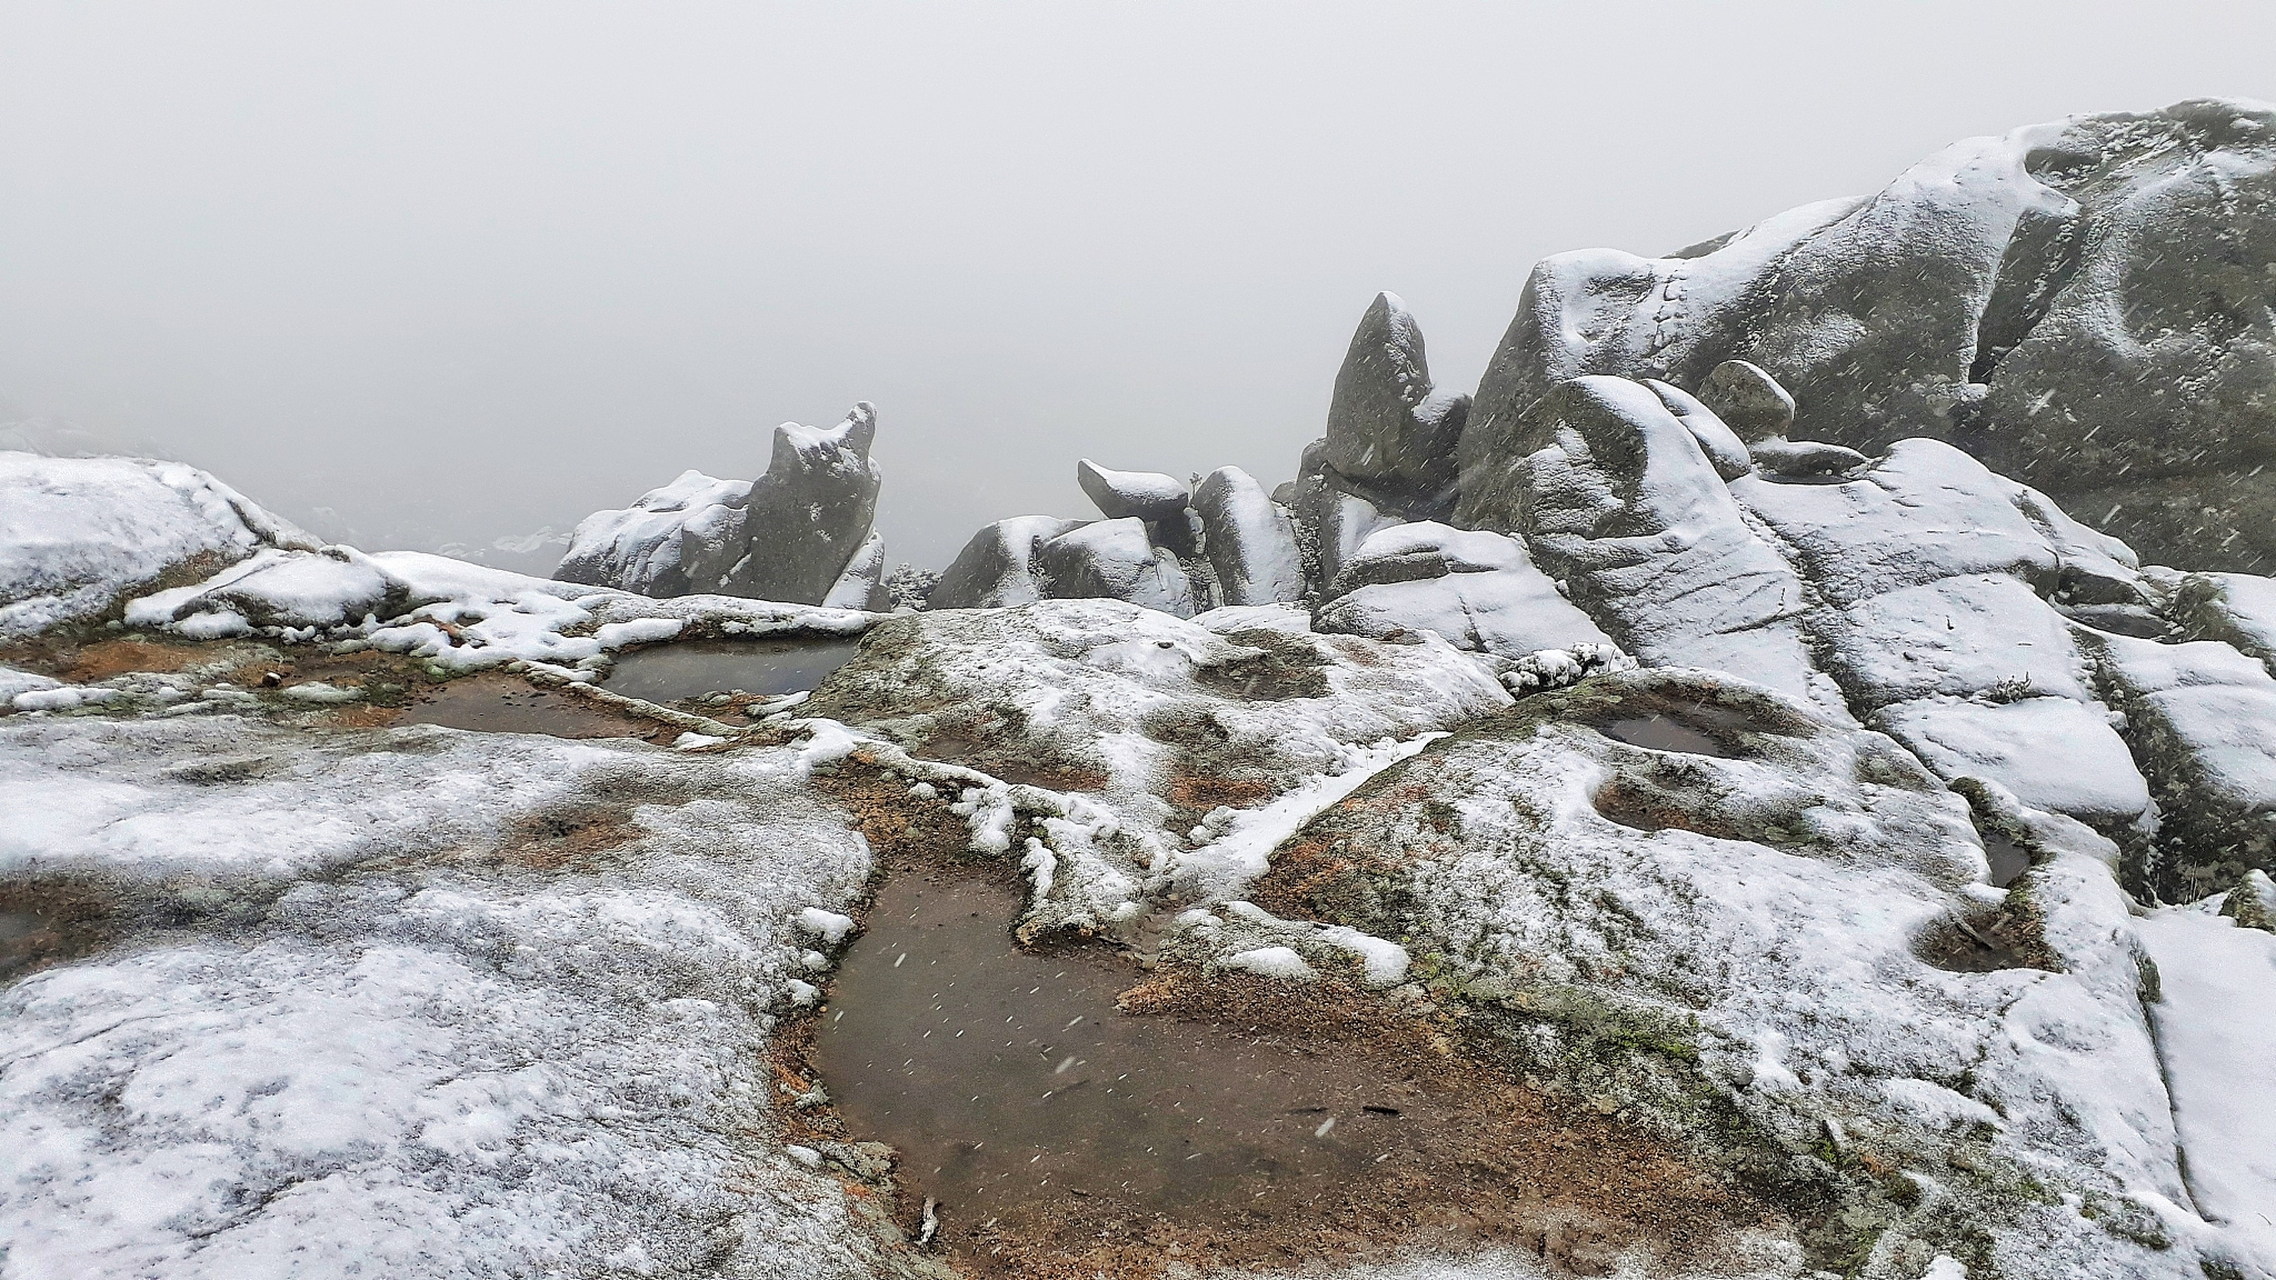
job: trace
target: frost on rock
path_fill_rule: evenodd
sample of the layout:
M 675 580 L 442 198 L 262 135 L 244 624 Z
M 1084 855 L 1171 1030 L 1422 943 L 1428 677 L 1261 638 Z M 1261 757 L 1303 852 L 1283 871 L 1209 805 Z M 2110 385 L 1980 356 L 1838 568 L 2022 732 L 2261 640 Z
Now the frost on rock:
M 1442 514 L 1450 505 L 1455 477 L 1455 448 L 1470 409 L 1467 394 L 1436 394 L 1431 380 L 1421 330 L 1402 300 L 1392 293 L 1379 293 L 1364 314 L 1336 377 L 1325 436 L 1324 463 L 1342 478 L 1390 497 L 1394 504 L 1424 514 Z
M 927 597 L 929 609 L 995 608 L 1029 603 L 1045 597 L 1036 575 L 1036 553 L 1042 544 L 1082 526 L 1083 521 L 1044 516 L 1022 516 L 995 522 L 975 533 Z
M 1812 665 L 1799 622 L 1812 597 L 1796 570 L 1757 534 L 1693 434 L 1649 387 L 1622 379 L 1591 377 L 1564 383 L 1529 412 L 1522 435 L 1507 441 L 1507 452 L 1465 467 L 1458 519 L 1465 524 L 1524 533 L 1535 563 L 1568 584 L 1573 598 L 1627 650 L 1647 665 L 1679 665 L 1721 670 L 1814 701 L 1828 714 L 1845 715 L 1838 693 Z
M 265 549 L 313 547 L 313 540 L 203 471 L 178 463 L 122 458 L 58 458 L 0 450 L 0 639 L 28 636 L 54 626 L 99 620 L 127 593 L 209 573 Z
M 614 587 L 660 598 L 709 593 L 807 604 L 824 602 L 867 548 L 881 475 L 869 455 L 875 432 L 875 410 L 863 401 L 835 426 L 824 430 L 787 422 L 774 430 L 769 468 L 757 481 L 720 480 L 692 470 L 622 510 L 597 512 L 581 522 L 555 576 L 563 582 Z
M 1107 520 L 1135 518 L 1148 523 L 1180 519 L 1190 503 L 1186 484 L 1164 473 L 1122 471 L 1101 467 L 1085 457 L 1077 462 L 1078 484 Z
M 1804 1243 L 1869 1275 L 1912 1276 L 1937 1251 L 1974 1259 L 2004 1277 L 2197 1276 L 2200 1261 L 2259 1256 L 2188 1206 L 2156 1047 L 2139 1003 L 2139 942 L 2107 867 L 2116 851 L 2082 825 L 2050 814 L 2027 820 L 2039 861 L 2009 893 L 1990 890 L 1968 807 L 1884 736 L 1827 722 L 1793 699 L 1703 672 L 1608 675 L 1461 728 L 1382 773 L 1297 833 L 1256 890 L 1264 905 L 1399 939 L 1529 1076 L 1582 1102 L 1622 1114 L 1821 1214 Z M 1950 919 L 2021 917 L 2006 965 L 1937 965 Z M 1617 736 L 1646 716 L 1671 717 L 1716 742 L 1714 754 L 1635 746 Z
M 1521 541 L 1486 531 L 1459 531 L 1435 522 L 1421 521 L 1383 528 L 1361 544 L 1341 567 L 1314 618 L 1317 630 L 1395 639 L 1428 629 L 1459 648 L 1513 658 L 1544 649 L 1610 642 L 1600 629 L 1558 591 L 1556 584 L 1533 564 Z
M 1226 832 L 1265 820 L 1246 835 L 1258 870 L 1277 837 L 1262 838 L 1269 828 L 1298 823 L 1310 812 L 1301 798 L 1273 811 L 1278 799 L 1316 787 L 1323 805 L 1418 737 L 1506 705 L 1510 699 L 1484 664 L 1432 638 L 1419 645 L 1390 645 L 1350 636 L 1316 636 L 1263 626 L 1222 633 L 1115 601 L 1049 601 L 1005 610 L 932 612 L 889 619 L 870 632 L 859 655 L 831 676 L 801 711 L 834 719 L 924 759 L 964 766 L 997 780 L 990 788 L 968 783 L 963 804 L 976 835 L 1001 852 L 1033 834 L 1050 858 L 1051 888 L 1029 907 L 1030 928 L 1069 926 L 1112 932 L 1129 924 L 1147 895 L 1238 895 L 1240 876 L 1224 858 L 1181 861 Z M 1219 826 L 1197 839 L 1193 831 L 1220 808 Z
M 2085 632 L 2112 703 L 2126 717 L 2128 742 L 2148 779 L 2161 813 L 2156 855 L 2129 886 L 2170 900 L 2193 901 L 2234 883 L 2249 869 L 2276 870 L 2276 732 L 2276 681 L 2261 664 L 2228 645 L 2210 640 L 2168 644 L 2097 632 Z
M 2267 309 L 2265 263 L 2276 259 L 2276 110 L 2258 102 L 2195 100 L 2150 113 L 2084 115 L 1957 143 L 1911 168 L 1873 198 L 1808 205 L 1679 255 L 1650 259 L 1600 249 L 1556 255 L 1536 265 L 1510 329 L 1481 383 L 1462 446 L 1466 467 L 1560 381 L 1587 374 L 1652 377 L 1695 388 L 1728 361 L 1751 361 L 1794 395 L 1796 436 L 1877 452 L 1903 437 L 1947 438 L 2173 564 L 2266 571 L 2276 553 L 2276 472 L 2261 470 L 2276 423 L 2276 326 Z
M 258 633 L 291 642 L 347 639 L 419 659 L 440 675 L 453 675 L 520 662 L 540 664 L 572 678 L 589 679 L 616 649 L 701 634 L 717 637 L 794 633 L 853 636 L 876 617 L 859 611 L 705 595 L 662 600 L 615 590 L 541 579 L 419 552 L 364 553 L 348 547 L 328 546 L 316 551 L 267 548 L 206 580 L 133 598 L 124 608 L 124 624 L 201 640 Z
M 0 988 L 8 1052 L 0 1061 L 0 1239 L 23 1274 L 233 1276 L 378 1269 L 397 1276 L 535 1274 L 600 1264 L 652 1274 L 872 1276 L 906 1271 L 885 1249 L 891 1232 L 834 1179 L 799 1168 L 772 1134 L 782 1096 L 759 1046 L 800 993 L 806 903 L 845 903 L 870 869 L 863 841 L 797 782 L 782 750 L 711 756 L 431 729 L 331 736 L 226 719 L 122 723 L 19 719 L 0 724 L 0 781 L 11 816 L 0 874 L 12 897 L 52 886 L 100 906 L 93 948 Z M 182 767 L 226 752 L 258 762 L 239 781 L 217 781 Z M 612 842 L 565 847 L 560 831 L 613 832 Z
M 2264 1266 L 2276 1259 L 2276 1111 L 2266 1104 L 2276 1093 L 2276 935 L 2214 914 L 2201 905 L 2160 910 L 2136 925 L 2160 975 L 2158 998 L 2147 1006 L 2164 1048 L 2179 1142 L 2186 1158 L 2188 1190 L 2198 1211 L 2251 1239 Z
M 1223 467 L 1204 478 L 1193 492 L 1193 508 L 1202 523 L 1204 552 L 1215 573 L 1223 605 L 1239 607 L 1292 602 L 1303 599 L 1305 585 L 1301 557 L 1290 517 L 1248 473 L 1236 467 Z
M 1134 516 L 1090 522 L 1052 539 L 1038 547 L 1035 566 L 1049 580 L 1053 599 L 1117 599 L 1179 617 L 1189 617 L 1197 611 L 1195 584 L 1175 554 L 1151 541 L 1148 524 Z

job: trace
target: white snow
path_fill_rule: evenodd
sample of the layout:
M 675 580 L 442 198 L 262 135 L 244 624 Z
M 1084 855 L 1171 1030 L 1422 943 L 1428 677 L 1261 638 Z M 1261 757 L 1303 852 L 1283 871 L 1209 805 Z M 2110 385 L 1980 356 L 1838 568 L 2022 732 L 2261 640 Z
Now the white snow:
M 307 536 L 255 505 L 207 473 L 182 464 L 125 458 L 57 458 L 0 450 L 0 637 L 31 634 L 56 624 L 93 618 L 108 610 L 123 591 L 202 561 L 215 568 L 244 558 L 263 546 L 313 546 Z
M 2217 902 L 2209 901 L 2187 907 L 2162 909 L 2137 922 L 2136 929 L 2156 961 L 2163 996 L 2149 1008 L 2156 1025 L 2182 1148 L 2186 1154 L 2188 1186 L 2200 1211 L 2252 1239 L 2266 1266 L 2276 1267 L 2276 1105 L 2276 934 L 2242 927 L 2216 914 Z
M 1220 963 L 1225 967 L 1250 971 L 1264 976 L 1308 981 L 1317 975 L 1311 966 L 1293 949 L 1283 946 L 1274 946 L 1238 952 L 1227 957 Z

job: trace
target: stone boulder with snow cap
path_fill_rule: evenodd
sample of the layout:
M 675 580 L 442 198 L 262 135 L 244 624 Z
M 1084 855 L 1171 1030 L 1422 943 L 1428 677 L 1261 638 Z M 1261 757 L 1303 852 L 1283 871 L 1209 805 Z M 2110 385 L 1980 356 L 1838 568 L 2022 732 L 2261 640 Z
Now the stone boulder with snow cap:
M 1387 527 L 1368 538 L 1342 567 L 1314 619 L 1317 630 L 1392 639 L 1428 629 L 1459 648 L 1515 659 L 1536 651 L 1610 642 L 1600 629 L 1558 591 L 1555 582 L 1535 567 L 1519 540 L 1487 531 L 1459 531 L 1433 521 Z
M 1021 516 L 995 522 L 982 528 L 969 540 L 929 594 L 926 607 L 938 609 L 993 608 L 1029 603 L 1045 597 L 1036 576 L 1037 552 L 1042 544 L 1082 526 L 1084 521 L 1046 516 Z
M 1193 508 L 1202 523 L 1204 554 L 1215 572 L 1223 605 L 1244 606 L 1293 602 L 1303 598 L 1305 584 L 1299 548 L 1291 518 L 1248 473 L 1236 467 L 1224 467 L 1207 475 L 1194 490 Z
M 203 471 L 179 463 L 127 458 L 60 458 L 0 450 L 0 639 L 32 635 L 53 626 L 97 621 L 133 592 L 200 578 L 266 550 L 314 548 L 317 541 Z
M 1946 438 L 2121 535 L 2156 558 L 2203 568 L 2259 569 L 2276 564 L 2276 430 L 2276 322 L 2267 305 L 2269 263 L 2276 260 L 2276 108 L 2257 102 L 2200 100 L 2149 113 L 2085 115 L 1958 143 L 1914 166 L 1873 198 L 1807 205 L 1675 256 L 1653 259 L 1601 249 L 1556 255 L 1537 264 L 1510 329 L 1480 385 L 1463 446 L 1466 460 L 1506 437 L 1528 407 L 1569 377 L 1612 373 L 1698 387 L 1730 360 L 1764 369 L 1798 401 L 1792 435 L 1876 452 L 1902 437 Z
M 1325 437 L 1325 463 L 1340 475 L 1387 496 L 1419 513 L 1442 513 L 1450 503 L 1450 489 L 1456 477 L 1455 449 L 1470 407 L 1467 394 L 1439 394 L 1432 385 L 1421 328 L 1398 295 L 1379 293 L 1363 316 L 1336 377 Z
M 712 593 L 800 603 L 873 596 L 865 584 L 841 583 L 857 563 L 870 537 L 881 475 L 869 456 L 875 433 L 875 410 L 863 401 L 833 428 L 811 428 L 788 422 L 775 429 L 768 471 L 754 482 L 720 480 L 692 470 L 624 510 L 598 512 L 580 523 L 555 577 L 566 582 L 610 586 L 659 597 Z
M 1086 458 L 1077 460 L 1078 484 L 1106 518 L 1111 520 L 1134 517 L 1147 522 L 1158 522 L 1181 518 L 1191 501 L 1187 485 L 1164 473 L 1125 471 L 1104 468 Z
M 1058 599 L 1110 599 L 1126 601 L 1184 618 L 1197 612 L 1195 584 L 1172 551 L 1152 544 L 1145 521 L 1131 517 L 1089 522 L 1040 544 L 1034 565 L 1048 585 L 1048 595 Z

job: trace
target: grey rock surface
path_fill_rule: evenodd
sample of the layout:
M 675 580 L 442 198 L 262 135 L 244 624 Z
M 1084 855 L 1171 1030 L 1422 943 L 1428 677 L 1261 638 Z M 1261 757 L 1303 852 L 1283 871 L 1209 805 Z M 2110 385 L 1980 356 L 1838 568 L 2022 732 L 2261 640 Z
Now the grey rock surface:
M 555 577 L 564 582 L 609 586 L 659 597 L 709 593 L 816 604 L 830 594 L 870 535 L 881 475 L 868 455 L 876 433 L 874 408 L 862 401 L 832 428 L 811 428 L 788 422 L 774 429 L 769 469 L 757 481 L 720 480 L 692 470 L 623 510 L 597 512 L 579 524 Z
M 1034 561 L 1048 588 L 1046 594 L 1055 599 L 1119 599 L 1186 619 L 1197 612 L 1194 582 L 1173 553 L 1150 542 L 1146 522 L 1134 517 L 1089 522 L 1040 544 Z
M 1515 659 L 1536 651 L 1610 642 L 1597 626 L 1559 593 L 1555 583 L 1533 565 L 1521 541 L 1485 531 L 1459 531 L 1433 521 L 1390 526 L 1369 537 L 1339 571 L 1329 596 L 1315 613 L 1316 630 L 1392 639 L 1425 630 L 1434 632 L 1458 648 Z
M 1104 468 L 1085 458 L 1077 462 L 1078 484 L 1108 520 L 1132 517 L 1149 522 L 1180 520 L 1191 499 L 1186 484 L 1165 473 L 1126 471 Z
M 2268 307 L 2269 265 L 2276 260 L 2276 109 L 2255 103 L 2203 99 L 2148 113 L 2085 115 L 1958 143 L 1914 166 L 1871 199 L 1807 205 L 1734 234 L 1690 256 L 1649 259 L 1601 249 L 1558 255 L 1537 265 L 1508 334 L 1481 384 L 1462 447 L 1466 467 L 1499 448 L 1524 410 L 1563 379 L 1591 373 L 1660 378 L 1719 400 L 1729 382 L 1705 386 L 1729 360 L 1763 368 L 1798 402 L 1793 434 L 1875 452 L 1901 437 L 1947 438 L 2161 560 L 2204 569 L 2267 570 L 2276 558 L 2276 423 L 2276 317 Z
M 1402 504 L 1427 513 L 1444 510 L 1456 473 L 1455 450 L 1471 406 L 1468 395 L 1434 391 L 1420 327 L 1402 300 L 1392 293 L 1380 293 L 1365 312 L 1336 378 L 1326 433 L 1325 463 L 1344 476 L 1394 496 Z
M 1758 366 L 1742 360 L 1728 360 L 1716 366 L 1699 386 L 1698 397 L 1747 444 L 1789 435 L 1796 416 L 1794 397 Z
M 1035 575 L 1037 549 L 1046 541 L 1080 527 L 1084 521 L 1045 516 L 1026 516 L 997 521 L 979 530 L 960 552 L 928 596 L 929 609 L 995 608 L 1034 602 L 1045 594 Z
M 1303 598 L 1305 584 L 1294 526 L 1289 516 L 1250 474 L 1234 466 L 1211 472 L 1193 491 L 1193 508 L 1202 525 L 1204 554 L 1215 572 L 1223 605 L 1246 606 L 1293 602 Z

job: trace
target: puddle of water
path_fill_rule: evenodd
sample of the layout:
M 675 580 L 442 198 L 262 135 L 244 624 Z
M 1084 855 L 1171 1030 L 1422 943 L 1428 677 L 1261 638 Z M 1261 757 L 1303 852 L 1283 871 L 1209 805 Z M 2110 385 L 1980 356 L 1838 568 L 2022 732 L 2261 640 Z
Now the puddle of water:
M 610 691 L 662 704 L 732 690 L 768 696 L 811 690 L 856 653 L 858 639 L 777 639 L 759 640 L 702 640 L 653 646 L 621 655 L 603 684 Z
M 1996 887 L 2009 887 L 2031 864 L 2030 854 L 2015 842 L 1997 834 L 1982 835 L 1982 843 L 1988 857 L 1990 868 L 1990 883 Z
M 19 908 L 0 910 L 0 982 L 8 981 L 35 967 L 91 948 L 97 934 L 85 921 L 77 928 L 42 911 Z
M 653 737 L 664 727 L 602 707 L 570 693 L 540 688 L 512 676 L 485 673 L 454 680 L 422 696 L 405 710 L 399 723 L 426 724 L 489 732 L 544 734 L 567 738 Z
M 1114 998 L 1144 974 L 1106 952 L 1017 950 L 1006 929 L 1021 904 L 1012 889 L 976 879 L 928 879 L 895 875 L 880 893 L 865 934 L 849 949 L 814 1038 L 821 1075 L 854 1137 L 886 1141 L 902 1153 L 898 1176 L 913 1196 L 938 1198 L 947 1240 L 987 1222 L 1049 1221 L 1054 1203 L 1213 1223 L 1294 1212 L 1447 1131 L 1482 1134 L 1498 1119 L 1466 1109 L 1463 1099 L 1426 1088 L 1428 1072 L 1390 1073 L 1356 1053 L 1293 1043 L 1269 1030 L 1118 1013 Z
M 1718 739 L 1664 713 L 1620 718 L 1596 727 L 1606 736 L 1628 744 L 1655 750 L 1728 758 L 1733 754 Z

